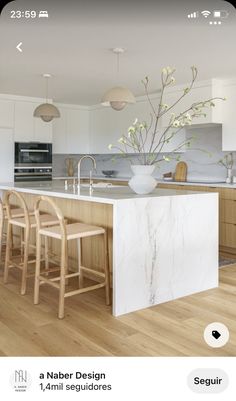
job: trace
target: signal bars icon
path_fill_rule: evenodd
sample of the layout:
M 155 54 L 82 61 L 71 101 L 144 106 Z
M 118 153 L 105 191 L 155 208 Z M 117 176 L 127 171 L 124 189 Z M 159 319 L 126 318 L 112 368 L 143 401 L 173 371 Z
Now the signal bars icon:
M 195 12 L 194 12 L 190 14 L 188 14 L 188 18 L 198 18 L 199 16 L 199 12 L 197 11 Z

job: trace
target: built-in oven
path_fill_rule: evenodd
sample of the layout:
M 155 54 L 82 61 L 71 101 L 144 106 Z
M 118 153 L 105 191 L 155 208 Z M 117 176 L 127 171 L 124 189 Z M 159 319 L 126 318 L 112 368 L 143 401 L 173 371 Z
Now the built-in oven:
M 15 145 L 15 156 L 14 179 L 17 182 L 42 181 L 48 181 L 52 180 L 52 144 L 47 143 L 31 142 L 26 142 L 22 143 L 16 142 Z
M 52 168 L 51 166 L 45 167 L 39 167 L 31 166 L 31 168 L 27 167 L 22 167 L 20 168 L 18 167 L 14 169 L 14 181 L 17 182 L 41 181 L 51 181 L 52 179 Z
M 48 143 L 29 142 L 25 143 L 20 142 L 16 142 L 15 145 L 15 165 L 21 165 L 48 164 L 52 165 L 52 144 Z

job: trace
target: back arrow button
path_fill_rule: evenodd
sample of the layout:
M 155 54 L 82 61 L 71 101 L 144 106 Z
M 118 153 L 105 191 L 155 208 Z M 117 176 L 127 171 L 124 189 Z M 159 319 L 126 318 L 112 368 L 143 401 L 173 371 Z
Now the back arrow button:
M 16 49 L 20 52 L 24 51 L 21 49 L 22 43 L 21 41 L 16 47 Z

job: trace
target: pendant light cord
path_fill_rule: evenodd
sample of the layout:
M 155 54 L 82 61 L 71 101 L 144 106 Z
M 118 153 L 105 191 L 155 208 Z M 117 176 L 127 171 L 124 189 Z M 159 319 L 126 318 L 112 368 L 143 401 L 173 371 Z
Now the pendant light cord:
M 119 78 L 120 63 L 120 59 L 119 58 L 120 54 L 118 52 L 117 55 L 117 74 Z
M 48 103 L 48 77 L 46 77 L 46 103 Z

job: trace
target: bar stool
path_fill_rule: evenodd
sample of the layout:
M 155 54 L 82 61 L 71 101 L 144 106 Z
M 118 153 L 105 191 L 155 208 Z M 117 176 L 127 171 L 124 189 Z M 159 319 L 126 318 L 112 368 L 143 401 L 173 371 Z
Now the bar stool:
M 28 210 L 25 200 L 21 194 L 13 190 L 8 192 L 7 192 L 5 201 L 7 217 L 7 229 L 6 248 L 6 252 L 4 274 L 4 283 L 7 283 L 9 270 L 12 267 L 16 267 L 22 271 L 21 282 L 21 295 L 24 295 L 26 292 L 26 284 L 28 276 L 27 275 L 28 263 L 33 263 L 37 260 L 35 259 L 29 262 L 29 249 L 30 247 L 35 249 L 35 245 L 30 244 L 30 237 L 31 229 L 36 229 L 36 223 L 35 216 L 31 215 Z M 12 255 L 12 250 L 11 236 L 13 227 L 20 227 L 23 232 L 23 237 L 21 247 L 23 251 L 23 260 L 19 263 L 17 263 L 12 259 L 19 258 Z M 40 217 L 40 221 L 43 227 L 58 224 L 58 219 L 51 215 L 47 214 L 42 214 Z M 18 217 L 19 213 L 15 212 L 10 206 L 10 197 L 14 195 L 17 198 L 22 208 L 23 212 L 23 216 Z M 45 249 L 47 248 L 45 245 Z
M 105 287 L 106 303 L 108 306 L 111 302 L 110 295 L 109 272 L 108 259 L 107 236 L 106 230 L 100 227 L 79 223 L 66 224 L 61 211 L 52 199 L 46 196 L 42 196 L 35 202 L 35 215 L 37 224 L 36 243 L 36 268 L 35 281 L 34 304 L 39 304 L 39 287 L 43 284 L 48 284 L 58 289 L 59 291 L 59 301 L 58 318 L 60 319 L 64 318 L 64 308 L 65 298 L 90 291 L 100 288 Z M 101 272 L 82 266 L 79 257 L 78 264 L 78 272 L 74 273 L 68 273 L 68 241 L 75 240 L 81 241 L 84 237 L 92 237 L 98 235 L 102 235 L 104 240 L 104 272 Z M 60 240 L 61 244 L 60 276 L 50 278 L 45 276 L 48 275 L 48 270 L 46 273 L 42 273 L 40 269 L 41 237 L 46 237 L 44 236 Z M 80 276 L 83 272 L 87 272 L 94 276 L 104 280 L 96 284 L 70 291 L 65 292 L 66 281 L 70 278 Z M 59 225 L 52 227 L 44 228 L 41 223 L 39 206 L 41 201 L 49 203 L 54 211 L 59 221 Z
M 2 260 L 2 249 L 3 245 L 6 245 L 6 234 L 4 231 L 4 224 L 7 219 L 6 206 L 2 201 L 1 197 L 0 200 L 0 264 Z M 23 208 L 18 207 L 17 205 L 13 205 L 11 208 L 11 214 L 13 218 L 24 217 L 24 212 Z M 34 215 L 34 211 L 32 209 L 30 212 L 29 210 L 29 215 Z M 13 242 L 13 235 L 11 235 L 11 245 Z M 21 240 L 22 238 L 22 231 L 21 233 Z

